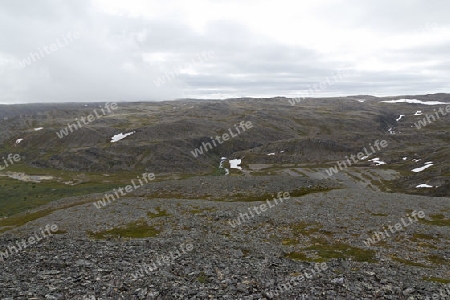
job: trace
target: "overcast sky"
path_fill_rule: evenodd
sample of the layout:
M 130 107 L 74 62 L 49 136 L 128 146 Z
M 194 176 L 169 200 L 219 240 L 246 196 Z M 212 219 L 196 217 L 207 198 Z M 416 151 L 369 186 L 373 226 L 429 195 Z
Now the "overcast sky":
M 169 100 L 180 98 L 211 98 L 277 96 L 295 97 L 309 95 L 313 97 L 368 94 L 380 96 L 450 92 L 450 0 L 294 0 L 290 1 L 238 0 L 78 0 L 74 1 L 40 0 L 0 0 L 0 103 Z

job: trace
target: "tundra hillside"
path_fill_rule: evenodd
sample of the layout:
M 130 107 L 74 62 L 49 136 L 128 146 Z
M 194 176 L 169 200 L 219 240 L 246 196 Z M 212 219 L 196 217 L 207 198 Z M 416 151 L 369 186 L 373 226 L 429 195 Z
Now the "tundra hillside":
M 5 299 L 448 299 L 450 295 L 450 151 L 449 94 L 384 97 L 362 95 L 337 98 L 306 98 L 296 102 L 289 98 L 208 100 L 187 99 L 163 102 L 0 105 L 0 187 L 0 254 L 0 298 Z M 56 227 L 52 234 L 31 243 L 49 225 Z

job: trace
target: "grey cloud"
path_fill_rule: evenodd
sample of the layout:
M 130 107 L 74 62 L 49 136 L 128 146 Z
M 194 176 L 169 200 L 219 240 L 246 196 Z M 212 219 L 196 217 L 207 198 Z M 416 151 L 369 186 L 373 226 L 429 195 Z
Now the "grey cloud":
M 286 45 L 251 31 L 238 22 L 219 20 L 208 23 L 204 33 L 196 32 L 178 19 L 159 20 L 140 17 L 114 16 L 95 10 L 90 0 L 64 2 L 49 0 L 32 1 L 25 5 L 23 1 L 2 0 L 0 4 L 0 86 L 0 103 L 78 101 L 122 101 L 163 100 L 219 93 L 233 93 L 244 96 L 267 94 L 284 96 L 307 89 L 312 85 L 324 81 L 341 69 L 357 67 L 357 63 L 375 57 L 388 64 L 421 62 L 427 64 L 426 70 L 412 66 L 404 70 L 384 72 L 361 70 L 328 88 L 322 93 L 327 95 L 376 94 L 405 94 L 448 91 L 449 86 L 448 61 L 449 43 L 446 39 L 436 45 L 427 44 L 424 40 L 422 45 L 398 50 L 387 45 L 381 45 L 390 52 L 384 54 L 368 53 L 358 57 L 339 58 L 329 54 L 314 51 L 313 47 Z M 329 18 L 327 25 L 332 32 L 334 25 L 349 29 L 348 35 L 341 38 L 349 38 L 355 28 L 370 30 L 374 33 L 390 36 L 413 33 L 429 22 L 438 24 L 440 31 L 450 27 L 446 14 L 450 5 L 443 1 L 426 2 L 422 1 L 380 1 L 374 2 L 346 1 L 346 6 L 339 2 L 335 5 L 322 6 L 317 12 L 323 18 Z M 23 68 L 18 64 L 29 55 L 61 38 L 69 32 L 79 32 L 79 38 Z M 191 74 L 180 73 L 177 77 L 157 87 L 154 81 L 196 59 L 204 51 L 214 51 L 214 58 L 193 66 L 195 73 Z M 145 62 L 144 56 L 152 53 L 165 53 L 167 60 L 153 63 Z M 348 53 L 342 49 L 331 49 L 344 57 Z M 357 46 L 359 41 L 355 39 L 349 47 Z M 298 31 L 292 27 L 292 36 Z

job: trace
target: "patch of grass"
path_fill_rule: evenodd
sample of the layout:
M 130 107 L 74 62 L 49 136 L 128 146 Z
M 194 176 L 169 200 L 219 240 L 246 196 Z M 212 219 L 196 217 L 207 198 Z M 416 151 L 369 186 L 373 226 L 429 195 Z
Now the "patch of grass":
M 370 176 L 365 173 L 360 173 L 361 176 L 366 179 L 371 183 L 373 182 L 373 177 Z
M 419 239 L 433 240 L 434 239 L 432 235 L 428 234 L 416 233 L 414 233 L 411 239 L 411 240 L 416 241 Z
M 212 174 L 210 175 L 215 176 L 225 176 L 226 172 L 225 168 L 215 168 Z
M 425 268 L 429 268 L 429 266 L 420 263 L 412 262 L 412 261 L 397 257 L 398 256 L 392 255 L 390 256 L 392 260 L 399 262 L 406 265 L 420 267 Z
M 302 172 L 297 169 L 293 168 L 289 169 L 293 172 L 294 172 L 302 176 L 307 177 L 309 177 L 304 173 Z
M 437 277 L 423 277 L 423 280 L 433 282 L 444 284 L 448 284 L 450 283 L 450 279 L 439 278 Z
M 193 214 L 197 214 L 205 212 L 212 212 L 217 210 L 214 208 L 193 208 L 195 209 L 190 209 L 189 212 Z
M 233 196 L 231 201 L 240 202 L 254 202 L 270 200 L 268 201 L 274 201 L 273 198 L 277 196 L 269 193 L 267 193 L 263 195 L 251 195 L 237 194 Z M 333 190 L 335 188 L 329 188 L 318 186 L 310 188 L 302 188 L 294 190 L 289 192 L 290 197 L 289 199 L 285 200 L 277 200 L 280 204 L 284 201 L 289 201 L 290 198 L 294 197 L 299 197 L 304 196 L 308 194 L 315 193 L 325 192 Z
M 303 261 L 314 262 L 319 262 L 320 260 L 321 259 L 316 259 L 308 257 L 305 253 L 301 252 L 292 252 L 287 254 L 284 256 L 293 260 Z
M 439 248 L 434 245 L 429 243 L 421 242 L 416 243 L 418 244 L 418 246 L 431 248 L 432 249 L 437 249 Z
M 340 242 L 329 243 L 327 239 L 315 239 L 314 244 L 304 249 L 307 250 L 314 251 L 318 256 L 326 261 L 327 260 L 335 258 L 351 258 L 356 261 L 363 262 L 376 262 L 374 250 L 368 250 L 355 247 L 351 245 Z
M 314 186 L 316 187 L 308 188 L 301 188 L 290 192 L 290 197 L 300 197 L 304 196 L 308 194 L 317 193 L 328 192 L 336 188 L 334 188 L 319 186 Z
M 297 245 L 299 242 L 298 240 L 294 239 L 285 239 L 282 241 L 282 245 L 289 246 Z
M 432 254 L 433 255 L 428 255 L 427 258 L 429 261 L 435 264 L 441 265 L 444 264 L 449 264 L 449 261 L 443 257 L 438 255 Z
M 90 237 L 96 239 L 104 239 L 109 237 L 116 238 L 114 237 L 133 238 L 142 238 L 153 237 L 157 236 L 161 231 L 156 229 L 152 226 L 149 226 L 145 220 L 139 220 L 128 224 L 122 227 L 115 228 L 108 230 L 100 232 L 87 232 Z
M 429 216 L 431 219 L 432 220 L 424 219 L 425 218 L 419 219 L 419 222 L 430 225 L 437 226 L 450 226 L 450 219 L 446 219 L 445 215 L 441 214 L 432 214 Z
M 148 211 L 147 216 L 151 218 L 156 218 L 166 216 L 170 216 L 172 215 L 166 212 L 168 211 L 164 210 L 163 210 L 158 207 L 157 210 L 158 212 L 156 214 L 151 212 L 149 212 Z
M 430 214 L 430 217 L 437 220 L 443 220 L 445 219 L 445 215 L 443 214 Z
M 108 191 L 118 186 L 108 183 L 83 183 L 72 186 L 57 182 L 51 181 L 43 181 L 40 183 L 28 182 L 24 182 L 6 177 L 0 177 L 0 184 L 2 195 L 0 198 L 0 217 L 4 216 L 6 217 L 32 209 L 39 207 L 52 201 L 64 198 Z
M 24 213 L 15 215 L 11 217 L 0 220 L 0 227 L 5 227 L 0 229 L 0 233 L 7 231 L 14 228 L 14 227 L 18 227 L 23 225 L 29 222 L 46 216 L 58 210 L 65 209 L 85 204 L 88 203 L 95 202 L 99 199 L 93 200 L 95 201 L 90 200 L 86 200 L 67 204 L 56 208 L 49 208 L 30 213 Z
M 0 176 L 0 186 L 2 193 L 2 197 L 0 197 L 0 217 L 7 217 L 33 209 L 62 198 L 86 195 L 96 193 L 103 193 L 119 187 L 130 184 L 131 179 L 135 179 L 137 175 L 141 176 L 142 172 L 119 171 L 109 174 L 90 172 L 80 172 L 54 169 L 50 168 L 38 168 L 27 165 L 23 163 L 16 163 L 7 168 L 7 172 L 13 172 L 24 173 L 28 175 L 53 176 L 53 180 L 44 180 L 40 183 L 26 182 L 4 176 Z M 65 184 L 65 182 L 69 181 L 79 182 L 73 185 Z M 164 180 L 165 177 L 159 176 L 154 181 Z M 5 174 L 5 172 L 0 172 L 0 174 Z
M 375 213 L 368 211 L 371 215 L 376 216 L 387 216 L 390 214 L 384 213 Z
M 354 174 L 353 174 L 350 172 L 346 172 L 346 175 L 353 179 L 355 182 L 361 182 L 362 180 L 362 179 Z
M 62 230 L 58 229 L 55 233 L 54 231 L 53 234 L 65 234 L 68 232 L 66 230 Z
M 197 278 L 195 279 L 199 282 L 203 284 L 205 284 L 207 282 L 207 278 L 204 272 L 201 272 Z
M 0 227 L 9 227 L 0 229 L 0 233 L 11 229 L 15 227 L 21 226 L 29 222 L 46 216 L 53 212 L 56 209 L 46 209 L 35 212 L 26 214 L 24 214 L 18 215 L 4 219 L 0 220 Z
M 290 225 L 290 227 L 294 234 L 299 235 L 309 236 L 314 233 L 318 232 L 323 226 L 323 225 L 315 223 L 310 224 L 306 222 L 303 221 L 301 222 Z
M 269 171 L 270 170 L 261 170 L 257 171 L 252 171 L 250 174 L 253 176 L 268 176 L 276 174 L 277 173 L 273 170 Z

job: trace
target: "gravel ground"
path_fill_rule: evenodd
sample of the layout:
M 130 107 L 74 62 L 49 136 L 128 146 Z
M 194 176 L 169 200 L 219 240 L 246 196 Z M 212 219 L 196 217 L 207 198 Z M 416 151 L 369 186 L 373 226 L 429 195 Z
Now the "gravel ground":
M 4 263 L 0 263 L 0 299 L 428 299 L 450 299 L 450 287 L 436 281 L 450 280 L 450 231 L 448 226 L 439 226 L 422 220 L 450 219 L 450 199 L 375 192 L 366 189 L 344 188 L 276 201 L 237 202 L 151 198 L 143 195 L 120 199 L 99 210 L 91 203 L 58 210 L 49 215 L 7 232 L 0 237 L 0 251 L 4 251 L 17 240 L 27 238 L 47 225 L 56 224 L 60 231 L 6 258 Z M 161 232 L 157 236 L 139 239 L 131 239 L 112 236 L 105 239 L 92 239 L 86 232 L 98 232 L 127 224 L 141 219 Z M 382 241 L 368 247 L 364 242 L 386 226 L 398 223 L 414 210 L 425 214 L 425 218 L 409 223 Z M 270 193 L 284 192 L 285 183 L 277 182 L 263 190 Z M 249 216 L 239 225 L 233 222 L 244 212 Z M 268 206 L 258 214 L 253 207 L 264 203 Z M 360 258 L 365 254 L 372 254 L 371 261 Z M 292 253 L 301 253 L 301 257 L 294 257 Z M 210 179 L 218 184 L 218 179 Z

